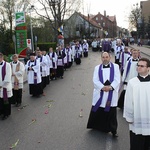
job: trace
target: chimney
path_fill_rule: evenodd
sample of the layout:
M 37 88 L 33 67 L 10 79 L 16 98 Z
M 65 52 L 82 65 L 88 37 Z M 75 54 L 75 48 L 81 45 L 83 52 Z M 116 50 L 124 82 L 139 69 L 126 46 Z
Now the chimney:
M 104 10 L 104 15 L 106 18 L 106 10 Z

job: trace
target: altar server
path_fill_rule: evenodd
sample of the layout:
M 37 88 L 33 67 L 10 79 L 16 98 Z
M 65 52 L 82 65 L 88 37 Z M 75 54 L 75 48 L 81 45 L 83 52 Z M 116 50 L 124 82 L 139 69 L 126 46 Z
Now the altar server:
M 120 87 L 120 88 L 124 88 L 123 89 L 121 92 L 120 97 L 119 95 L 118 106 L 119 108 L 123 109 L 124 105 L 124 97 L 126 90 L 126 88 L 128 81 L 134 77 L 136 77 L 138 74 L 137 69 L 136 71 L 138 60 L 139 62 L 139 56 L 138 58 L 139 54 L 139 50 L 135 49 L 132 49 L 132 55 L 131 57 L 126 63 L 122 77 L 122 83 Z
M 40 61 L 38 61 L 35 57 L 35 53 L 31 53 L 30 55 L 30 59 L 25 66 L 25 67 L 27 71 L 27 79 L 29 86 L 29 91 L 30 95 L 35 96 L 33 97 L 38 97 L 42 94 L 43 94 L 42 82 L 41 77 L 40 65 Z
M 83 53 L 84 57 L 88 57 L 88 52 L 89 46 L 86 40 L 84 38 L 82 48 L 83 49 Z
M 18 54 L 14 54 L 12 57 L 13 61 L 9 64 L 11 64 L 12 72 L 12 79 L 11 77 L 12 82 L 13 94 L 12 100 L 12 104 L 15 104 L 18 108 L 21 104 L 22 102 L 22 94 L 23 84 L 24 78 L 25 68 L 24 64 L 20 61 L 18 59 Z
M 49 53 L 48 53 L 50 60 L 50 78 L 51 80 L 55 79 L 56 80 L 57 79 L 56 75 L 57 65 L 57 61 L 58 57 L 56 53 L 57 52 L 54 52 L 52 47 L 49 48 Z
M 149 150 L 150 148 L 150 90 L 149 92 L 150 86 L 150 77 L 149 73 L 150 67 L 150 60 L 146 58 L 141 58 L 138 63 L 137 66 L 137 68 L 138 76 L 131 79 L 128 83 L 125 96 L 124 111 L 123 116 L 129 124 L 130 136 L 130 150 Z

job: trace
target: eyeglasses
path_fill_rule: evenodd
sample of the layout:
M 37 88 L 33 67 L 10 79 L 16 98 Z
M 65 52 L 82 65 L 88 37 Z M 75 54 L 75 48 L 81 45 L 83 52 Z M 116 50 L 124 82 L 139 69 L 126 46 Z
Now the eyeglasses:
M 143 68 L 148 66 L 140 65 L 137 64 L 137 67 L 140 67 Z

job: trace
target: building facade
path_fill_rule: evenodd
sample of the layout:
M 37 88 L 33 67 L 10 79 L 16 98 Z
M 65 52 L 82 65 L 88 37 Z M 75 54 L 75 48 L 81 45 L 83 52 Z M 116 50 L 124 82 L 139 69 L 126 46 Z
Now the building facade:
M 103 30 L 103 35 L 104 33 L 103 37 L 112 38 L 117 36 L 117 27 L 116 16 L 110 16 L 106 15 L 106 11 L 104 11 L 104 15 L 103 16 L 100 12 L 92 18 L 96 23 L 97 21 L 97 24 L 101 25 Z
M 65 21 L 64 30 L 64 37 L 67 38 L 83 38 L 81 39 L 88 38 L 96 38 L 101 37 L 102 31 L 101 32 L 102 27 L 92 20 L 91 19 L 89 15 L 88 16 L 84 16 L 83 14 L 76 12 L 69 18 L 69 19 Z
M 142 1 L 140 2 L 141 14 L 142 18 L 144 18 L 144 20 L 147 24 L 149 22 L 150 18 L 150 0 L 146 1 Z
M 76 12 L 68 19 L 65 21 L 64 30 L 64 35 L 65 39 L 68 38 L 72 39 L 73 38 L 83 38 L 81 39 L 88 38 L 113 38 L 118 36 L 118 29 L 117 25 L 116 16 L 110 16 L 106 15 L 106 11 L 104 11 L 104 15 L 103 15 L 99 13 L 96 15 L 92 15 L 88 14 L 88 16 L 86 16 L 80 13 Z

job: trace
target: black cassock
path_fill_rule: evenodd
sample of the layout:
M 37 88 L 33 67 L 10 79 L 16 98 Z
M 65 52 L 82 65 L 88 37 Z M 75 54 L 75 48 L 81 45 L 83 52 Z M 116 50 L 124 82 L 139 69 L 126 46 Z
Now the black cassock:
M 88 130 L 89 129 L 92 128 L 90 129 L 95 129 L 105 132 L 112 132 L 112 134 L 116 134 L 117 132 L 117 125 L 118 127 L 117 118 L 117 112 L 116 107 L 110 107 L 110 111 L 108 112 L 104 111 L 105 109 L 106 108 L 99 107 L 97 111 L 96 112 L 92 111 L 92 110 L 94 106 L 92 106 L 89 118 L 87 125 Z M 103 84 L 105 85 L 109 85 L 111 84 L 108 80 Z
M 59 79 L 60 76 L 62 78 L 64 74 L 64 64 L 59 66 L 58 64 L 57 67 L 56 75 Z M 66 55 L 63 51 L 59 51 L 57 52 L 58 58 L 58 59 L 62 59 L 62 62 L 63 60 Z

